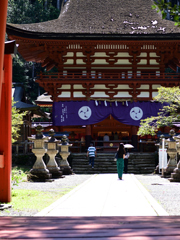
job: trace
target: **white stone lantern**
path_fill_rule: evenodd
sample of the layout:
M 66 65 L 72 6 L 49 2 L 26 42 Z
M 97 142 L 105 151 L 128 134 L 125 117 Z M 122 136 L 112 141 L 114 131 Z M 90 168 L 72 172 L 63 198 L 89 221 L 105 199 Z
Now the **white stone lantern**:
M 34 135 L 30 137 L 28 137 L 28 140 L 32 141 L 34 144 L 32 151 L 35 155 L 36 156 L 36 160 L 34 164 L 32 169 L 30 171 L 30 176 L 29 174 L 28 178 L 35 181 L 43 181 L 47 179 L 49 179 L 53 176 L 49 173 L 49 170 L 47 169 L 45 164 L 43 160 L 43 157 L 46 152 L 46 150 L 44 146 L 44 142 L 49 138 L 47 137 L 46 137 L 42 134 L 43 128 L 40 124 L 36 128 L 36 135 Z
M 47 164 L 47 168 L 52 175 L 53 177 L 58 178 L 56 177 L 60 177 L 62 176 L 62 172 L 60 170 L 60 166 L 59 168 L 56 162 L 55 157 L 58 151 L 57 148 L 57 144 L 61 142 L 61 141 L 54 138 L 55 133 L 53 129 L 50 129 L 49 133 L 50 137 L 48 141 L 46 141 L 47 147 L 47 153 L 49 157 L 49 160 Z
M 66 135 L 63 135 L 62 139 L 62 143 L 60 144 L 59 145 L 61 149 L 60 152 L 60 154 L 62 158 L 59 162 L 60 162 L 60 167 L 63 172 L 63 174 L 67 175 L 68 174 L 72 174 L 72 170 L 67 160 L 68 156 L 70 155 L 69 148 L 69 147 L 73 145 L 71 143 L 70 145 L 68 139 Z

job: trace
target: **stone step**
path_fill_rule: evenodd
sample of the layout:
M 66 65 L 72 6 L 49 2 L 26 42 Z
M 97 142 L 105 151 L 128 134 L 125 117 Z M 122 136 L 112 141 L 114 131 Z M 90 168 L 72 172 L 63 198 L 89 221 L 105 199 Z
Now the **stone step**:
M 141 166 L 150 165 L 154 165 L 154 162 L 152 161 L 130 161 L 129 159 L 129 165 L 143 165 Z M 103 166 L 104 165 L 116 165 L 116 162 L 111 160 L 107 161 L 100 161 L 95 159 L 95 163 Z M 88 164 L 88 161 L 81 161 L 83 160 L 77 161 L 73 160 L 73 165 L 84 165 Z
M 106 173 L 117 173 L 117 170 L 107 170 L 109 171 L 105 170 L 100 170 L 93 168 L 95 169 L 89 169 L 82 172 L 82 170 L 76 170 L 75 173 L 78 174 L 91 174 Z M 140 169 L 142 170 L 138 170 L 128 171 L 129 175 L 130 173 L 135 174 L 149 174 L 153 173 L 153 170 L 151 169 L 144 169 L 146 170 Z
M 117 169 L 115 160 L 114 159 L 115 154 L 113 153 L 98 153 L 96 159 L 95 157 L 95 162 L 94 169 L 91 168 L 88 163 L 89 163 L 86 153 L 76 153 L 78 154 L 73 154 L 73 171 L 76 173 L 81 174 L 104 173 L 117 173 Z M 128 169 L 128 173 L 141 174 L 151 173 L 154 172 L 155 166 L 155 158 L 153 154 L 151 153 L 131 153 L 129 158 Z

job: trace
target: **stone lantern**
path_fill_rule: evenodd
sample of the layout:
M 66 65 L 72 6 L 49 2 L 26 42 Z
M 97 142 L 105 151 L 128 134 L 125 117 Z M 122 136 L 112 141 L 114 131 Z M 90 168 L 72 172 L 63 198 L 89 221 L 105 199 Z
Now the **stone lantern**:
M 61 169 L 65 175 L 72 174 L 72 170 L 67 160 L 68 156 L 70 155 L 69 148 L 69 147 L 73 145 L 68 143 L 70 142 L 69 141 L 66 135 L 63 135 L 61 140 L 61 144 L 59 144 L 59 145 L 61 149 L 60 152 L 60 156 L 61 154 L 62 159 L 59 160 L 59 164 Z
M 180 182 L 180 160 L 179 160 L 178 164 L 176 160 L 177 165 L 173 172 L 172 174 L 171 172 L 171 178 L 169 178 L 169 181 L 172 182 Z M 180 135 L 177 136 L 173 138 L 176 140 L 177 144 L 177 152 L 180 156 Z
M 168 144 L 167 151 L 167 152 L 169 156 L 169 160 L 167 166 L 165 170 L 165 175 L 170 175 L 176 167 L 177 166 L 176 155 L 177 157 L 176 143 L 175 139 L 172 137 L 176 134 L 175 133 L 173 129 L 169 131 L 171 132 L 169 133 L 171 137 L 167 140 L 166 139 L 167 146 Z
M 47 137 L 46 137 L 42 134 L 43 128 L 40 124 L 36 128 L 36 135 L 34 135 L 30 137 L 28 137 L 28 140 L 32 141 L 34 144 L 32 151 L 35 155 L 36 156 L 36 160 L 34 164 L 32 169 L 30 170 L 30 174 L 27 178 L 36 181 L 45 181 L 46 179 L 50 179 L 52 176 L 52 174 L 50 174 L 48 169 L 47 169 L 45 164 L 42 158 L 43 158 L 43 156 L 46 152 L 46 150 L 44 146 L 44 142 L 49 138 Z
M 60 177 L 62 176 L 62 172 L 60 170 L 60 166 L 59 168 L 55 160 L 55 155 L 56 155 L 58 151 L 57 148 L 57 144 L 61 141 L 59 140 L 58 140 L 54 137 L 55 133 L 53 129 L 50 129 L 49 133 L 50 137 L 48 141 L 46 142 L 47 146 L 47 153 L 50 159 L 49 160 L 47 164 L 47 168 L 52 175 L 53 177 L 58 178 L 56 177 Z

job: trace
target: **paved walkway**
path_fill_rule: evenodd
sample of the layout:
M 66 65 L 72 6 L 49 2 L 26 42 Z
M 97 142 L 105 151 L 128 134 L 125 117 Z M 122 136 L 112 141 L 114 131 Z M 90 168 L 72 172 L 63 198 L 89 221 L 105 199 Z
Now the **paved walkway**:
M 148 192 L 136 178 L 133 174 L 124 174 L 122 181 L 118 179 L 117 174 L 100 174 L 98 175 L 94 175 L 89 179 L 85 182 L 77 187 L 69 193 L 64 196 L 54 203 L 39 213 L 35 216 L 79 216 L 83 217 L 92 216 L 168 216 L 168 214 L 157 202 Z

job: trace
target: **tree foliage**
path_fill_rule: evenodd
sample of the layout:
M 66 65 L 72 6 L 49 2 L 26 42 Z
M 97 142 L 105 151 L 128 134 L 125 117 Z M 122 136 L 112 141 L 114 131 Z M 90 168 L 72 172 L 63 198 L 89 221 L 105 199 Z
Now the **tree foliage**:
M 45 8 L 43 0 L 32 0 L 34 1 L 26 0 L 8 0 L 8 7 L 7 22 L 15 24 L 25 24 L 41 22 L 50 20 L 58 18 L 59 14 L 59 10 L 53 6 L 51 0 L 48 1 L 47 8 Z M 26 94 L 27 100 L 33 102 L 37 97 L 40 92 L 41 95 L 44 91 L 35 81 L 36 77 L 40 71 L 43 71 L 39 63 L 26 62 L 18 53 L 13 59 L 13 82 L 22 83 L 24 87 Z
M 158 114 L 158 116 L 152 117 L 142 120 L 139 128 L 138 135 L 144 136 L 149 134 L 151 135 L 155 135 L 159 128 L 165 126 L 172 126 L 172 123 L 180 120 L 180 88 L 178 87 L 168 88 L 164 87 L 160 87 L 158 90 L 158 95 L 153 99 L 163 104 L 164 104 L 160 110 Z
M 37 76 L 43 69 L 39 63 L 27 62 L 19 55 L 17 54 L 13 59 L 13 82 L 22 84 L 26 93 L 26 99 L 30 102 L 36 101 L 38 94 L 41 94 L 45 91 L 40 87 L 39 87 L 38 83 L 35 82 Z
M 21 24 L 25 24 L 36 23 L 50 20 L 58 18 L 59 14 L 59 10 L 52 5 L 52 1 L 49 1 L 49 3 L 46 10 L 46 8 L 45 8 L 42 0 L 36 0 L 32 3 L 28 0 L 9 0 L 8 3 L 8 8 L 7 21 L 8 23 Z
M 152 7 L 153 9 L 157 9 L 157 12 L 161 12 L 162 16 L 163 19 L 167 18 L 167 15 L 169 15 L 171 20 L 173 20 L 174 21 L 176 26 L 180 26 L 180 6 L 179 6 L 176 4 L 172 4 L 171 1 L 161 0 L 156 0 L 156 1 Z
M 12 143 L 16 142 L 19 136 L 19 133 L 18 133 L 20 129 L 22 124 L 23 124 L 23 118 L 26 114 L 26 112 L 20 112 L 19 109 L 18 111 L 14 105 L 15 103 L 13 99 L 12 100 L 12 130 L 11 128 L 12 132 Z

